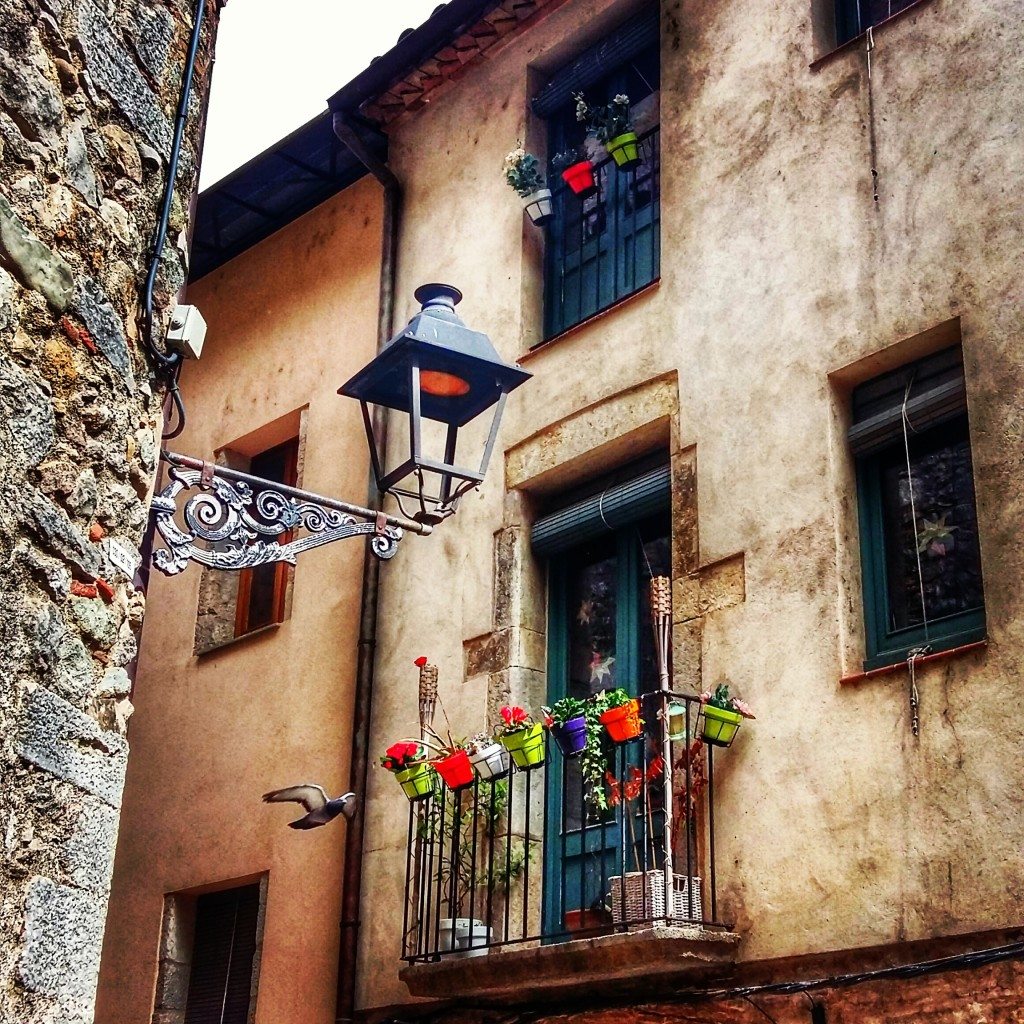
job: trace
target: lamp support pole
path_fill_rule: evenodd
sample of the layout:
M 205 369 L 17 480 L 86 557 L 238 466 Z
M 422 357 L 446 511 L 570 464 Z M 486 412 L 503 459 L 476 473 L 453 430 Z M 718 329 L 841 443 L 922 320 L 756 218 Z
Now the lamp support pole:
M 177 575 L 191 562 L 222 570 L 238 570 L 281 561 L 294 565 L 300 552 L 354 536 L 370 536 L 372 552 L 380 559 L 392 558 L 405 531 L 425 536 L 433 532 L 430 525 L 384 513 L 165 450 L 160 456 L 170 464 L 169 482 L 151 504 L 156 526 L 167 547 L 154 552 L 154 563 L 165 575 Z M 198 492 L 187 498 L 181 511 L 185 530 L 176 522 L 179 500 L 190 491 Z M 304 535 L 280 544 L 278 537 L 301 529 Z

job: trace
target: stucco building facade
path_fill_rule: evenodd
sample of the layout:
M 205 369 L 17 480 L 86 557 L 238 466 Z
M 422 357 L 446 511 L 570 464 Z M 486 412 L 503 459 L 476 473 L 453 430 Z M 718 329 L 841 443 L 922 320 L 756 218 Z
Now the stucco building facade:
M 413 290 L 425 281 L 450 280 L 466 294 L 459 313 L 534 377 L 510 397 L 489 479 L 429 538 L 409 537 L 382 571 L 370 752 L 417 730 L 416 656 L 436 662 L 453 735 L 479 732 L 508 700 L 535 709 L 553 697 L 555 560 L 536 551 L 534 527 L 545 518 L 654 465 L 668 468 L 666 573 L 673 579 L 672 688 L 693 695 L 727 681 L 758 713 L 714 763 L 717 916 L 728 932 L 673 934 L 648 958 L 631 933 L 400 966 L 410 817 L 390 776 L 371 769 L 365 797 L 358 960 L 351 965 L 360 1015 L 478 1015 L 485 1004 L 580 1018 L 751 1021 L 760 1014 L 736 994 L 744 986 L 825 978 L 812 994 L 752 993 L 777 1021 L 806 1020 L 815 999 L 832 1021 L 1018 1020 L 1021 980 L 1014 953 L 923 975 L 835 978 L 1016 943 L 1020 937 L 1020 669 L 1019 302 L 1022 86 L 1014 72 L 1024 39 L 1012 2 L 918 2 L 852 34 L 837 24 L 833 2 L 552 2 L 448 5 L 378 63 L 374 87 L 342 89 L 331 110 L 380 124 L 402 197 L 395 272 L 394 330 L 414 313 Z M 253 796 L 299 769 L 345 786 L 359 551 L 311 553 L 295 570 L 290 620 L 238 650 L 189 657 L 200 598 L 198 576 L 171 584 L 140 683 L 138 760 L 128 773 L 128 813 L 151 822 L 150 838 L 125 834 L 119 852 L 100 1021 L 145 1021 L 154 1012 L 161 910 L 166 894 L 266 874 L 266 915 L 255 1020 L 331 1020 L 332 967 L 301 987 L 284 964 L 301 944 L 335 965 L 340 832 L 291 837 Z M 357 416 L 333 391 L 370 353 L 376 325 L 382 199 L 365 178 L 242 253 L 193 285 L 218 347 L 186 383 L 203 411 L 189 441 L 209 454 L 308 403 L 305 467 L 328 466 L 316 486 L 359 495 L 366 464 Z M 623 188 L 613 167 L 581 216 L 564 191 L 553 227 L 532 226 L 499 171 L 517 140 L 548 158 L 559 118 L 551 88 L 595 90 L 621 72 L 644 86 L 642 139 L 657 145 L 623 199 L 630 221 L 601 196 Z M 632 242 L 609 296 L 583 271 L 587 245 L 615 252 L 629 223 Z M 333 717 L 323 748 L 298 741 L 311 706 L 281 707 L 307 685 Z M 636 43 L 622 70 L 601 46 L 654 14 L 655 51 Z M 201 775 L 229 787 L 241 824 L 192 796 Z M 921 479 L 927 462 L 958 481 L 943 518 Z M 169 719 L 189 738 L 191 767 L 177 768 L 162 734 Z M 900 555 L 888 544 L 909 501 L 912 545 Z M 935 376 L 951 404 L 939 410 L 918 386 Z M 971 585 L 952 598 L 941 575 L 952 566 Z M 467 21 L 438 39 L 437 19 L 461 11 Z M 298 870 L 314 876 L 299 898 L 289 877 Z M 615 979 L 607 943 L 630 969 Z

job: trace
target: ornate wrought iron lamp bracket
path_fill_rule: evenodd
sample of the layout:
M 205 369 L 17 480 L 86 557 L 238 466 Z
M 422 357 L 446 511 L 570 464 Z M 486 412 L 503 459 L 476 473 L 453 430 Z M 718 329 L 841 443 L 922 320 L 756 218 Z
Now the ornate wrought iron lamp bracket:
M 337 500 L 166 451 L 161 455 L 171 466 L 168 483 L 151 503 L 155 524 L 167 547 L 155 551 L 153 562 L 165 575 L 177 575 L 191 562 L 222 570 L 238 570 L 281 561 L 295 565 L 298 553 L 353 536 L 370 536 L 371 550 L 380 559 L 392 558 L 405 529 L 424 536 L 432 533 L 430 526 Z M 179 499 L 193 491 L 181 510 L 184 527 L 178 523 Z

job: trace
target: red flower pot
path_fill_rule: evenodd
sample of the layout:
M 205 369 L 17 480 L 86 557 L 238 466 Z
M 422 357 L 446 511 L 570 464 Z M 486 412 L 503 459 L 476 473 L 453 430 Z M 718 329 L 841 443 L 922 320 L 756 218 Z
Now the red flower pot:
M 466 751 L 461 750 L 441 760 L 435 762 L 435 768 L 447 786 L 454 791 L 471 784 L 473 780 L 473 771 Z
M 642 726 L 639 714 L 639 700 L 633 699 L 627 704 L 604 712 L 600 717 L 600 721 L 605 727 L 613 742 L 620 743 L 634 739 L 640 735 Z
M 589 197 L 597 191 L 597 186 L 594 179 L 593 166 L 590 160 L 584 160 L 565 169 L 562 173 L 562 178 L 576 195 L 582 199 Z

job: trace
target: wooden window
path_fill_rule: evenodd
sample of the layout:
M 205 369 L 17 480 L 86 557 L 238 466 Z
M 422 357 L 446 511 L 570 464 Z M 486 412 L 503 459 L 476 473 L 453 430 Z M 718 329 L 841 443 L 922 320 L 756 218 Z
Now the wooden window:
M 252 884 L 223 891 L 201 895 L 197 898 L 194 939 L 184 1024 L 248 1024 L 253 990 L 253 965 L 258 943 L 260 884 Z
M 867 670 L 905 660 L 912 649 L 927 647 L 934 653 L 984 638 L 985 614 L 971 450 L 959 346 L 861 385 L 854 393 L 854 423 L 849 435 L 856 454 L 865 610 Z
M 629 96 L 639 139 L 640 165 L 631 171 L 618 171 L 611 157 L 601 148 L 595 152 L 597 194 L 581 201 L 565 184 L 556 170 L 549 168 L 548 179 L 552 187 L 554 217 L 546 229 L 544 312 L 545 340 L 561 333 L 657 280 L 660 273 L 660 135 L 657 124 L 659 77 L 659 47 L 657 40 L 583 90 L 589 103 L 604 104 L 621 92 Z M 548 157 L 584 145 L 585 128 L 576 119 L 572 97 L 548 117 Z
M 878 25 L 919 1 L 917 0 L 836 0 L 836 13 L 837 45 L 841 45 L 867 31 L 868 28 Z
M 284 620 L 286 593 L 290 567 L 287 563 L 279 562 L 240 571 L 235 620 L 235 636 L 241 636 Z M 249 472 L 261 478 L 290 486 L 296 486 L 297 474 L 298 439 L 294 438 L 251 458 Z M 279 542 L 286 543 L 292 539 L 290 532 L 280 535 Z

